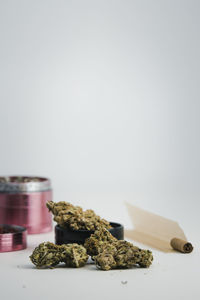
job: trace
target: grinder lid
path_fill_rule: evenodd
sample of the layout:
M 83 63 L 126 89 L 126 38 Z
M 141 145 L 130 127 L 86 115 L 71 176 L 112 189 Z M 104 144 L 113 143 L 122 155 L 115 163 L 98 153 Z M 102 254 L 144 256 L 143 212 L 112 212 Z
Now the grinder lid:
M 7 252 L 21 250 L 26 248 L 27 246 L 27 231 L 25 227 L 14 225 L 0 224 L 0 252 Z
M 52 189 L 51 188 L 51 183 L 49 179 L 47 178 L 42 177 L 26 176 L 3 176 L 5 177 L 0 177 L 0 193 L 10 193 L 29 192 L 40 192 L 44 191 Z

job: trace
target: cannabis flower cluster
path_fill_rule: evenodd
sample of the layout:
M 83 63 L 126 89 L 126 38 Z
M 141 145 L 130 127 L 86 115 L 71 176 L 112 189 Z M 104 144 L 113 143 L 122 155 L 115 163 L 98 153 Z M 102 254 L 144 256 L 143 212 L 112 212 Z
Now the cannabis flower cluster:
M 123 240 L 118 240 L 114 237 L 111 234 L 107 229 L 100 229 L 99 231 L 95 231 L 85 242 L 84 246 L 87 250 L 87 254 L 91 255 L 97 267 L 103 270 L 107 270 L 119 268 L 129 268 L 135 265 L 146 268 L 150 266 L 153 260 L 153 256 L 151 251 L 147 250 L 143 250 L 135 246 L 131 243 Z
M 118 240 L 108 231 L 111 227 L 108 221 L 105 220 L 96 215 L 93 210 L 89 210 L 83 211 L 81 207 L 73 205 L 69 203 L 63 202 L 54 203 L 52 200 L 46 203 L 48 208 L 54 215 L 54 220 L 62 227 L 73 230 L 87 229 L 95 232 L 88 238 L 86 239 L 84 245 L 80 245 L 75 243 L 71 244 L 56 245 L 49 242 L 42 243 L 37 247 L 35 249 L 30 257 L 31 260 L 38 268 L 51 267 L 51 268 L 63 261 L 68 267 L 81 267 L 85 265 L 90 255 L 97 268 L 104 270 L 107 270 L 119 268 L 129 268 L 135 265 L 146 268 L 150 266 L 153 260 L 153 256 L 151 251 L 138 248 L 131 243 L 123 240 Z
M 65 263 L 67 267 L 74 267 L 76 268 L 81 267 L 85 265 L 87 261 L 89 256 L 87 254 L 86 250 L 83 246 L 76 244 L 56 245 L 52 243 L 48 242 L 44 242 L 39 245 L 39 246 L 35 248 L 30 258 L 33 264 L 34 264 L 39 268 L 51 267 L 55 267 L 57 265 L 61 262 Z
M 42 243 L 37 247 L 35 249 L 30 257 L 31 261 L 39 268 L 50 267 L 54 267 L 61 262 L 65 263 L 67 267 L 81 267 L 85 265 L 90 254 L 98 269 L 107 270 L 119 268 L 129 268 L 136 265 L 146 268 L 150 266 L 153 260 L 152 252 L 148 250 L 143 250 L 135 246 L 131 243 L 123 240 L 118 240 L 112 236 L 110 232 L 106 229 L 101 229 L 94 232 L 85 242 L 84 246 L 76 244 L 64 244 L 59 246 L 49 242 Z
M 57 203 L 52 202 L 54 201 L 50 201 L 46 204 L 49 211 L 51 211 L 54 216 L 54 221 L 56 221 L 57 222 L 59 226 L 67 228 L 74 230 L 89 230 L 94 231 L 99 228 L 102 227 L 109 229 L 111 228 L 111 226 L 109 222 L 105 220 L 100 218 L 93 210 L 89 210 L 83 211 L 82 207 L 76 206 L 75 206 L 67 202 L 62 201 Z

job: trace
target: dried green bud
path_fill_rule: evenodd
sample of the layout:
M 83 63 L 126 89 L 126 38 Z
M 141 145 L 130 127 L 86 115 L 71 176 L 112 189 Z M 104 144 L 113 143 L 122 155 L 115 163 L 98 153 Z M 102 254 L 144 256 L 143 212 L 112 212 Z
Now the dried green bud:
M 145 268 L 147 268 L 152 264 L 153 258 L 152 252 L 149 250 L 141 250 L 141 258 L 139 262 L 138 263 L 139 266 Z
M 101 230 L 97 230 L 88 238 L 86 240 L 84 244 L 84 246 L 87 250 L 87 253 L 91 256 L 97 255 L 100 251 L 103 245 L 108 242 L 110 243 L 118 240 L 105 228 L 101 228 Z
M 104 227 L 108 229 L 112 228 L 108 221 L 105 220 L 96 215 L 93 210 L 89 210 L 83 211 L 81 207 L 77 206 L 73 206 L 72 204 L 62 201 L 63 202 L 54 203 L 53 201 L 49 201 L 46 205 L 49 210 L 54 214 L 54 221 L 55 221 L 62 227 L 69 228 L 73 230 L 89 230 L 94 231 L 99 228 Z
M 52 267 L 56 265 L 60 262 L 60 246 L 58 246 L 52 243 L 48 242 L 43 242 L 45 243 L 41 243 L 38 247 L 37 246 L 34 250 L 30 258 L 33 264 L 34 264 L 39 268 L 48 267 Z
M 142 267 L 148 267 L 151 265 L 153 258 L 151 251 L 147 250 L 143 250 L 135 246 L 131 243 L 123 240 L 118 240 L 114 237 L 112 235 L 106 228 L 101 228 L 93 233 L 85 242 L 84 246 L 87 250 L 87 253 L 92 256 L 98 268 L 106 270 L 117 268 L 129 268 L 134 265 L 138 265 Z
M 107 271 L 111 269 L 114 269 L 118 267 L 114 257 L 113 254 L 112 254 L 105 252 L 106 253 L 102 253 L 95 257 L 95 263 L 97 267 L 97 268 Z
M 151 251 L 147 250 L 143 250 L 126 241 L 120 241 L 115 241 L 110 243 L 105 243 L 101 248 L 100 253 L 96 256 L 93 257 L 95 261 L 96 266 L 101 269 L 104 270 L 108 270 L 118 268 L 129 268 L 135 265 L 138 265 L 142 267 L 148 267 L 151 265 L 153 258 Z
M 69 244 L 65 245 L 61 245 L 61 261 L 65 263 L 67 267 L 77 267 L 75 268 L 81 267 L 85 265 L 88 259 L 88 256 L 86 250 L 83 246 L 76 244 Z
M 30 257 L 31 260 L 38 268 L 53 267 L 60 263 L 60 262 L 64 262 L 65 263 L 67 267 L 81 267 L 85 265 L 88 259 L 88 254 L 87 256 L 86 249 L 82 246 L 77 244 L 57 245 L 54 244 L 49 242 L 43 242 L 45 243 L 41 243 L 38 247 L 37 246 Z

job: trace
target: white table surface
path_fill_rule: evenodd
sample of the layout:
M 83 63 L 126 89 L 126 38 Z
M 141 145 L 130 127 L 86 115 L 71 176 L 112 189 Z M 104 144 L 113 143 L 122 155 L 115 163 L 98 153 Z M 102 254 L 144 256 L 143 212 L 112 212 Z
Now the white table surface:
M 164 253 L 153 250 L 154 260 L 152 266 L 148 269 L 135 268 L 127 270 L 119 270 L 105 271 L 97 270 L 94 264 L 90 261 L 84 268 L 76 269 L 60 267 L 54 269 L 40 270 L 36 269 L 29 260 L 29 256 L 34 248 L 41 242 L 46 241 L 54 241 L 54 234 L 53 232 L 46 234 L 28 236 L 28 247 L 26 250 L 0 254 L 0 287 L 1 295 L 0 299 L 4 300 L 11 299 L 35 299 L 70 299 L 102 299 L 106 298 L 113 299 L 179 299 L 183 300 L 187 299 L 200 300 L 200 244 L 198 235 L 193 235 L 194 250 L 191 254 L 171 253 Z

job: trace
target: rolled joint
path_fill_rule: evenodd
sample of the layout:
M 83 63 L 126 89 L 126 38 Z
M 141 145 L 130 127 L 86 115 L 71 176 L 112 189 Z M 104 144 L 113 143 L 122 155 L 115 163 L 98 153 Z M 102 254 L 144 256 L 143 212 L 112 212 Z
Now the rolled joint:
M 183 253 L 191 253 L 193 251 L 193 247 L 191 243 L 178 238 L 173 238 L 172 240 L 171 238 L 170 244 L 173 249 Z

